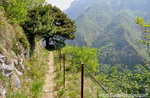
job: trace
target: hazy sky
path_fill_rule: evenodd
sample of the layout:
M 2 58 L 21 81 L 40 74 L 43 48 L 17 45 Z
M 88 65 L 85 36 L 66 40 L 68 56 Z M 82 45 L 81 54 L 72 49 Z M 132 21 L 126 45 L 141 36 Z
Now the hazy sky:
M 73 0 L 46 0 L 46 2 L 56 6 L 62 10 L 63 10 L 67 9 L 70 5 L 72 1 L 75 1 Z

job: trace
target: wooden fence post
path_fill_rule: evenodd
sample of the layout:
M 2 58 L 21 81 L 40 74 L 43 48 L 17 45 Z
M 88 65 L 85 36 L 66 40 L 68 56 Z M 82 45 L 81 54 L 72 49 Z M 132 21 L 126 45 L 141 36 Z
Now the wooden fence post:
M 61 49 L 59 45 L 58 48 L 58 53 L 60 66 L 60 71 L 61 69 Z
M 64 81 L 64 89 L 65 87 L 65 63 L 66 57 L 65 59 L 65 54 L 63 54 L 63 61 L 64 69 L 63 67 L 64 71 L 64 75 L 63 73 Z
M 82 65 L 81 74 L 81 98 L 85 97 L 84 96 L 84 63 L 80 64 Z

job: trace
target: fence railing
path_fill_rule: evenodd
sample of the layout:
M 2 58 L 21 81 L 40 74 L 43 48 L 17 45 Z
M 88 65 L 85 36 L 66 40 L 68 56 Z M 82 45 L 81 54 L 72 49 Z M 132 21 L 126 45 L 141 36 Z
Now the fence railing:
M 109 94 L 109 92 L 106 88 L 106 87 L 101 84 L 92 74 L 88 71 L 84 64 L 85 63 L 78 63 L 76 64 L 81 64 L 81 98 L 84 98 L 84 72 L 86 71 L 90 76 L 99 86 L 100 87 L 101 87 L 104 92 L 108 94 Z M 65 66 L 66 62 L 65 64 L 66 60 L 66 55 L 65 54 L 61 54 L 61 49 L 58 53 L 59 58 L 60 70 L 61 72 L 62 68 L 61 59 L 63 59 L 63 73 L 64 85 L 64 89 L 65 87 Z

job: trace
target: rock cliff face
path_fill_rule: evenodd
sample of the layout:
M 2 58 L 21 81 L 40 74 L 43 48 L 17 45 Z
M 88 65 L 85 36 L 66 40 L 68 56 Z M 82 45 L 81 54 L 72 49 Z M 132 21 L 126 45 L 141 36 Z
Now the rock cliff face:
M 27 46 L 27 40 L 20 27 L 18 26 L 15 27 L 9 24 L 2 13 L 0 15 L 0 98 L 3 96 L 5 98 L 6 96 L 8 87 L 13 85 L 14 86 L 17 88 L 21 88 L 21 81 L 20 77 L 23 76 L 24 70 L 25 70 L 24 63 L 27 57 L 27 51 L 28 53 Z
M 21 86 L 21 81 L 19 77 L 20 76 L 24 75 L 23 74 L 24 69 L 23 60 L 22 58 L 24 57 L 17 57 L 14 52 L 13 53 L 15 57 L 15 58 L 12 59 L 14 60 L 9 61 L 6 56 L 5 56 L 1 54 L 0 55 L 0 66 L 1 74 L 8 79 L 10 79 L 10 80 L 13 84 L 14 86 L 15 84 L 16 88 L 20 88 Z M 5 97 L 6 95 L 6 90 L 8 85 L 4 83 L 1 83 L 0 88 L 0 94 Z
M 39 39 L 38 41 L 36 38 L 36 46 L 33 54 L 30 58 L 29 55 L 29 43 L 25 34 L 24 33 L 23 29 L 18 25 L 16 24 L 10 24 L 3 14 L 3 13 L 0 12 L 0 98 L 27 98 L 25 97 L 32 98 L 41 98 L 42 94 L 41 92 L 43 92 L 42 89 L 44 82 L 45 77 L 44 77 L 46 72 L 48 68 L 49 56 L 49 51 L 47 51 L 43 46 L 42 48 L 42 44 Z

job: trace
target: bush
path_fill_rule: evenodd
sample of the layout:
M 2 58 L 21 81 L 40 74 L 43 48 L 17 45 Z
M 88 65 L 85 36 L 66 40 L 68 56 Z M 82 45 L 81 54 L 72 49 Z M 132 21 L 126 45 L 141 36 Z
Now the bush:
M 26 16 L 28 12 L 28 9 L 30 0 L 5 0 L 0 2 L 3 2 L 0 4 L 4 7 L 5 13 L 5 14 L 12 24 L 13 23 L 20 23 L 24 21 L 27 17 Z

